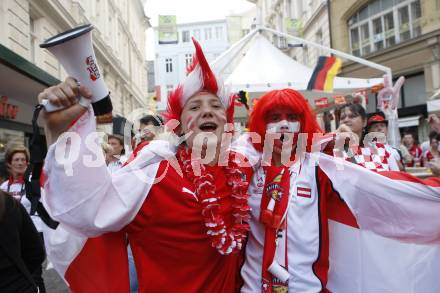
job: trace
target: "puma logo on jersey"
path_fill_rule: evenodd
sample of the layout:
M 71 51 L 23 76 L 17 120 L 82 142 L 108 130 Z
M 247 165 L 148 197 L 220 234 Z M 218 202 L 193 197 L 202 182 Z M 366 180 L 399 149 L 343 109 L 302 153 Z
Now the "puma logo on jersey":
M 182 190 L 182 192 L 187 193 L 193 196 L 196 200 L 197 202 L 198 200 L 198 199 L 194 192 L 185 187 L 183 187 Z

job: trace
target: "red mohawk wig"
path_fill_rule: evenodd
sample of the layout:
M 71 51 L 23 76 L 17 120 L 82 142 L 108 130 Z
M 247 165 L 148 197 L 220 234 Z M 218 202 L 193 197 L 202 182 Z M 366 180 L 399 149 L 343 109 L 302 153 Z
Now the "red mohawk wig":
M 316 117 L 305 98 L 299 92 L 292 89 L 284 89 L 282 90 L 274 90 L 267 93 L 260 98 L 254 107 L 250 115 L 249 122 L 249 131 L 254 132 L 259 134 L 261 138 L 261 143 L 255 143 L 254 145 L 257 150 L 261 152 L 263 151 L 264 144 L 264 140 L 266 133 L 266 129 L 267 125 L 266 118 L 267 113 L 272 109 L 276 107 L 289 108 L 300 117 L 300 121 L 301 126 L 300 133 L 308 133 L 307 144 L 308 148 L 312 145 L 313 133 L 323 133 L 316 120 Z
M 234 106 L 233 99 L 225 89 L 222 81 L 216 78 L 207 61 L 200 45 L 194 38 L 192 38 L 195 48 L 195 54 L 193 58 L 193 62 L 187 69 L 188 73 L 184 81 L 176 87 L 174 91 L 169 94 L 167 109 L 163 115 L 166 121 L 173 119 L 179 120 L 180 118 L 183 107 L 188 99 L 201 91 L 205 91 L 215 95 L 219 98 L 226 111 L 228 123 L 233 121 L 233 108 Z

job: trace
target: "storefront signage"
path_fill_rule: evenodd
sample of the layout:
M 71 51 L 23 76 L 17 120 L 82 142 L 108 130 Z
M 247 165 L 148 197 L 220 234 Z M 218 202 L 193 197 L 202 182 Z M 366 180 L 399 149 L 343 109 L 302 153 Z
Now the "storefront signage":
M 316 108 L 327 108 L 329 106 L 328 99 L 327 97 L 323 97 L 321 98 L 315 99 L 315 104 Z
M 19 106 L 11 104 L 8 103 L 8 97 L 6 96 L 1 96 L 0 99 L 0 118 L 7 119 L 15 119 L 19 110 Z

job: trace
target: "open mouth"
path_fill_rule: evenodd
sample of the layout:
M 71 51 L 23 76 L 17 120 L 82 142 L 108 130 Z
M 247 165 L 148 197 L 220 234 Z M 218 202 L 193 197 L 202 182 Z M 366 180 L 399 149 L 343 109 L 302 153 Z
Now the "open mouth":
M 288 137 L 291 137 L 293 133 L 289 132 L 284 132 L 286 133 L 281 133 L 280 139 L 278 139 L 282 142 L 286 141 L 290 138 Z
M 216 123 L 210 122 L 204 122 L 206 123 L 202 123 L 199 127 L 199 129 L 205 132 L 212 132 L 216 130 L 218 126 L 217 125 Z

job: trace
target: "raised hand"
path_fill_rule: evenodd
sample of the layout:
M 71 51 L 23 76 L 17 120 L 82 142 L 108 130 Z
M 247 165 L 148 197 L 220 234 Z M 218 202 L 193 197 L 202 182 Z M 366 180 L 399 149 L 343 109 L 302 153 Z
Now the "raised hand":
M 386 110 L 390 105 L 392 110 L 396 110 L 400 95 L 400 90 L 405 80 L 404 76 L 399 77 L 399 78 L 394 85 L 393 87 L 392 82 L 393 81 L 389 80 L 389 75 L 384 75 L 384 88 L 379 91 L 378 96 L 378 103 L 383 110 Z
M 53 112 L 42 111 L 42 116 L 48 145 L 53 144 L 61 133 L 66 131 L 73 121 L 86 112 L 87 108 L 84 106 L 78 103 L 78 97 L 81 96 L 90 100 L 92 94 L 90 90 L 85 87 L 78 84 L 76 80 L 69 76 L 65 81 L 55 86 L 47 88 L 37 96 L 40 104 L 44 99 L 56 106 L 64 106 L 65 108 L 61 110 Z
M 440 133 L 440 117 L 435 114 L 430 114 L 428 118 L 428 122 L 431 128 L 438 133 Z

